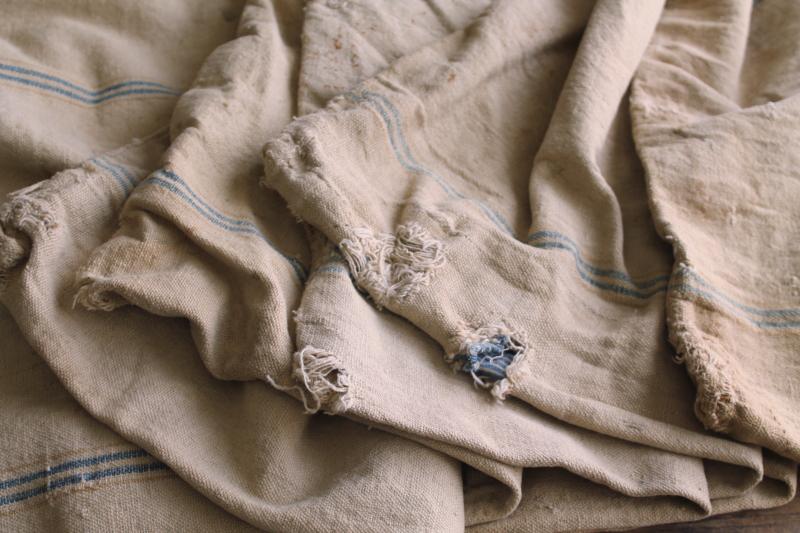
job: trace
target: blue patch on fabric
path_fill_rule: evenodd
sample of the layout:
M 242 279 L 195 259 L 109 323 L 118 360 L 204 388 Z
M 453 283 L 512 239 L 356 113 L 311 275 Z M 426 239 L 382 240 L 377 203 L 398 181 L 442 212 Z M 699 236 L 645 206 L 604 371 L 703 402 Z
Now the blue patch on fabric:
M 484 382 L 495 382 L 506 378 L 507 368 L 520 352 L 520 348 L 514 344 L 508 335 L 496 335 L 486 340 L 470 344 L 466 353 L 456 355 L 453 359 L 458 365 L 460 371 L 470 374 Z

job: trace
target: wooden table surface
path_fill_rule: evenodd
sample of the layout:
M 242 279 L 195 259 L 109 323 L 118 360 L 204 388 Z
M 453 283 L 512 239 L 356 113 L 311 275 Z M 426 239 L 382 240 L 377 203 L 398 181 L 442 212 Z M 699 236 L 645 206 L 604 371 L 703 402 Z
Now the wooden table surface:
M 768 510 L 746 511 L 709 518 L 698 522 L 646 528 L 635 530 L 644 533 L 672 533 L 681 532 L 756 533 L 760 532 L 779 533 L 795 533 L 800 532 L 800 498 L 796 498 L 791 502 L 784 506 Z

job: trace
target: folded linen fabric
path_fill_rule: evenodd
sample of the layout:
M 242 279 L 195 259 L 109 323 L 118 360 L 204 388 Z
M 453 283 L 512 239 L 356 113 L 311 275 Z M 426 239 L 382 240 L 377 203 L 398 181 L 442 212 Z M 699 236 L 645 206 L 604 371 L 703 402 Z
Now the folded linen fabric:
M 183 522 L 193 529 L 308 531 L 554 530 L 613 529 L 695 519 L 714 514 L 780 505 L 795 495 L 794 385 L 791 256 L 793 136 L 792 28 L 798 12 L 792 6 L 721 3 L 502 1 L 389 2 L 254 0 L 244 5 L 207 3 L 192 21 L 181 8 L 133 9 L 147 26 L 153 13 L 195 45 L 173 67 L 169 83 L 187 90 L 179 99 L 158 91 L 159 107 L 125 103 L 101 114 L 99 99 L 128 89 L 83 94 L 55 80 L 42 80 L 91 102 L 59 95 L 49 106 L 68 109 L 80 135 L 42 136 L 42 118 L 24 123 L 43 88 L 8 79 L 18 124 L 3 135 L 14 156 L 2 167 L 6 192 L 68 167 L 53 178 L 10 195 L 0 210 L 1 295 L 22 334 L 82 407 L 63 396 L 46 409 L 72 408 L 76 415 L 62 423 L 74 437 L 52 447 L 53 430 L 29 436 L 53 451 L 33 456 L 13 437 L 9 480 L 28 478 L 14 467 L 22 462 L 68 465 L 107 461 L 164 492 L 150 521 L 121 523 L 140 492 L 79 474 L 77 486 L 102 489 L 94 499 L 47 482 L 61 507 L 44 513 L 15 501 L 7 524 L 48 524 L 67 513 L 66 529 L 131 529 Z M 149 50 L 132 51 L 123 70 L 155 73 L 171 45 L 153 32 Z M 77 49 L 75 71 L 91 71 L 90 55 Z M 114 17 L 121 9 L 108 4 L 87 24 Z M 17 402 L 4 423 L 10 428 L 26 407 Z M 168 123 L 170 129 L 111 151 Z M 91 511 L 110 508 L 117 513 L 106 523 Z M 75 452 L 79 447 L 109 447 L 90 457 Z M 781 214 L 765 221 L 764 205 Z M 723 182 L 721 168 L 739 178 Z M 125 54 L 110 45 L 107 57 Z
M 154 1 L 98 3 L 84 0 L 63 2 L 9 0 L 3 3 L 0 25 L 0 107 L 2 114 L 3 193 L 24 187 L 89 158 L 128 144 L 135 137 L 144 137 L 167 124 L 178 97 L 191 84 L 200 65 L 212 50 L 234 36 L 243 0 L 190 0 L 172 3 Z M 183 46 L 175 46 L 176 36 Z
M 0 413 L 0 530 L 19 532 L 57 531 L 156 531 L 171 523 L 175 529 L 201 531 L 256 531 L 253 527 L 229 514 L 195 491 L 162 462 L 139 447 L 125 440 L 89 415 L 74 399 L 26 342 L 6 309 L 0 306 L 0 338 L 4 339 L 0 356 L 0 397 L 4 406 Z
M 53 173 L 165 125 L 181 89 L 190 84 L 193 72 L 213 47 L 230 38 L 240 7 L 234 2 L 197 2 L 168 6 L 156 2 L 120 3 L 91 11 L 68 3 L 5 2 L 0 20 L 0 106 L 4 118 L 0 130 L 0 197 L 48 177 Z M 84 411 L 28 343 L 6 308 L 0 304 L 0 456 L 0 531 L 155 531 L 170 523 L 177 529 L 204 531 L 251 531 L 255 529 L 205 499 L 155 457 L 115 433 Z M 182 32 L 197 22 L 206 26 L 207 32 L 192 39 L 192 45 L 166 56 L 161 55 L 169 30 Z M 152 15 L 147 24 L 132 23 Z M 9 250 L 3 248 L 3 260 L 10 259 Z M 218 16 L 223 9 L 228 18 Z
M 379 521 L 399 530 L 463 530 L 460 475 L 458 462 L 428 448 L 345 420 L 304 416 L 301 404 L 259 382 L 230 382 L 214 379 L 200 362 L 183 321 L 160 319 L 130 306 L 112 313 L 87 311 L 74 303 L 82 295 L 73 282 L 88 253 L 109 237 L 125 194 L 112 175 L 88 163 L 14 194 L 3 207 L 0 248 L 17 267 L 6 273 L 6 285 L 2 297 L 29 341 L 76 399 L 93 416 L 155 456 L 213 502 L 221 505 L 248 523 L 267 530 L 358 531 Z M 147 176 L 157 160 L 164 140 L 161 136 L 107 155 L 135 176 Z M 95 306 L 106 307 L 109 301 L 90 297 Z
M 794 240 L 798 217 L 798 108 L 797 89 L 799 85 L 797 31 L 800 6 L 790 1 L 760 2 L 752 17 L 749 4 L 729 2 L 699 6 L 677 1 L 667 9 L 636 77 L 632 107 L 636 140 L 648 178 L 648 190 L 658 231 L 673 247 L 675 258 L 666 299 L 671 339 L 697 387 L 696 413 L 707 427 L 768 448 L 795 460 L 800 460 L 800 419 L 798 413 L 800 370 L 797 365 L 798 333 L 798 253 Z
M 443 405 L 450 405 L 449 423 L 443 425 L 438 414 L 408 408 L 419 400 L 402 372 L 387 373 L 401 381 L 405 399 L 386 393 L 377 381 L 389 366 L 385 363 L 366 369 L 368 379 L 377 383 L 373 410 L 350 408 L 348 394 L 332 394 L 321 374 L 342 364 L 341 358 L 303 347 L 293 358 L 289 334 L 290 311 L 299 305 L 299 279 L 306 279 L 304 241 L 276 196 L 252 195 L 251 159 L 258 157 L 258 139 L 275 134 L 288 121 L 294 97 L 288 87 L 272 87 L 276 80 L 286 79 L 288 70 L 299 69 L 310 86 L 315 86 L 314 70 L 297 63 L 299 54 L 286 35 L 298 35 L 299 16 L 286 9 L 283 17 L 273 16 L 268 8 L 251 5 L 245 10 L 240 37 L 210 55 L 194 86 L 180 103 L 173 118 L 173 140 L 160 169 L 136 189 L 124 209 L 121 231 L 94 252 L 80 271 L 78 303 L 92 309 L 108 310 L 129 302 L 158 314 L 188 317 L 193 324 L 198 347 L 211 373 L 221 379 L 259 379 L 300 396 L 307 410 L 347 411 L 358 420 L 409 437 L 461 460 L 497 480 L 467 492 L 467 524 L 484 523 L 513 513 L 521 497 L 521 468 L 559 466 L 633 497 L 680 496 L 694 504 L 686 519 L 713 512 L 712 499 L 745 493 L 762 480 L 761 452 L 731 442 L 708 440 L 709 456 L 744 470 L 731 487 L 707 478 L 702 454 L 692 457 L 612 439 L 553 420 L 537 411 L 499 406 L 482 399 L 468 407 L 476 393 L 462 382 L 458 396 L 440 394 Z M 320 297 L 316 282 L 307 284 L 297 315 L 299 340 L 307 331 L 306 322 L 322 324 L 326 317 L 350 315 L 333 309 L 350 309 L 363 303 L 359 298 L 352 304 Z M 577 31 L 589 13 L 585 6 L 568 13 L 554 7 L 538 15 L 549 15 L 557 38 Z M 381 350 L 351 336 L 346 323 L 338 323 L 315 345 L 328 345 L 339 335 L 344 336 L 343 351 L 356 344 L 378 364 Z M 437 373 L 438 389 L 450 390 L 454 380 L 443 364 L 416 374 Z M 332 388 L 356 387 L 354 369 L 346 368 L 350 384 L 344 384 L 344 373 L 335 376 Z M 402 338 L 422 337 L 417 330 L 389 323 Z M 414 341 L 407 355 L 414 356 L 427 341 Z M 518 434 L 505 437 L 502 427 L 518 426 Z M 280 30 L 284 38 L 279 47 L 270 38 Z M 417 358 L 436 361 L 425 348 Z M 305 53 L 314 57 L 314 46 L 306 46 Z M 409 415 L 419 427 L 409 429 Z M 265 87 L 272 98 L 260 99 Z M 306 42 L 314 43 L 314 35 L 306 33 Z M 304 383 L 300 388 L 290 382 L 296 378 Z M 386 357 L 395 357 L 395 352 L 383 350 Z M 484 424 L 468 423 L 484 417 Z
M 262 383 L 223 382 L 212 378 L 197 355 L 184 322 L 156 318 L 132 307 L 110 314 L 85 311 L 82 303 L 106 310 L 115 304 L 103 294 L 89 293 L 74 283 L 92 250 L 114 234 L 121 206 L 132 188 L 157 167 L 169 142 L 165 135 L 159 134 L 97 157 L 10 196 L 2 210 L 3 298 L 27 338 L 77 400 L 99 420 L 153 454 L 154 469 L 163 476 L 168 467 L 212 501 L 181 485 L 158 490 L 150 520 L 119 522 L 129 510 L 123 506 L 138 496 L 137 491 L 109 491 L 86 476 L 87 485 L 108 492 L 104 499 L 72 498 L 47 481 L 60 505 L 33 516 L 16 513 L 14 519 L 36 527 L 50 517 L 90 504 L 90 510 L 57 526 L 81 531 L 93 522 L 97 528 L 123 530 L 172 528 L 184 523 L 189 530 L 250 529 L 246 522 L 268 530 L 370 530 L 378 523 L 397 530 L 463 530 L 463 509 L 459 462 L 413 442 L 343 420 L 305 417 L 300 404 Z M 151 257 L 159 257 L 159 250 L 184 251 L 188 244 L 165 238 L 153 244 Z M 103 521 L 89 518 L 117 505 L 119 516 Z M 17 433 L 14 442 L 21 452 L 30 443 Z M 221 505 L 247 522 L 237 521 L 215 505 Z M 172 519 L 168 512 L 187 512 L 182 521 Z M 192 505 L 211 508 L 206 512 L 192 513 Z M 102 460 L 79 457 L 65 462 Z M 110 442 L 118 446 L 125 442 L 118 436 Z M 259 151 L 257 145 L 250 151 L 257 161 Z M 12 419 L 20 412 L 10 409 Z
M 313 238 L 311 251 L 315 261 L 296 317 L 296 339 L 304 357 L 320 352 L 335 355 L 340 365 L 348 372 L 350 392 L 347 396 L 347 415 L 416 438 L 425 438 L 430 446 L 448 445 L 447 451 L 466 463 L 487 473 L 488 459 L 519 467 L 559 466 L 630 495 L 680 494 L 705 510 L 682 511 L 684 519 L 712 511 L 714 507 L 709 500 L 745 492 L 761 478 L 760 452 L 682 432 L 706 451 L 693 453 L 697 458 L 711 455 L 742 468 L 739 487 L 729 489 L 714 472 L 719 465 L 709 464 L 704 468 L 712 474 L 707 482 L 702 461 L 672 456 L 582 431 L 519 405 L 501 406 L 485 398 L 476 398 L 473 389 L 443 366 L 437 347 L 402 319 L 386 313 L 379 313 L 354 291 L 343 260 L 323 238 Z M 478 496 L 467 490 L 467 522 L 472 524 L 490 521 L 508 513 L 523 496 L 517 483 L 509 495 L 508 487 L 494 486 L 497 495 L 490 497 L 491 485 L 484 483 Z M 585 23 L 591 5 L 575 4 L 571 12 L 556 4 L 541 4 L 535 15 L 539 24 L 550 32 L 544 39 L 566 39 Z M 362 56 L 359 46 L 351 53 L 349 43 L 361 43 L 365 38 L 342 37 L 339 25 L 327 21 L 338 17 L 348 19 L 348 27 L 368 27 L 369 16 L 362 7 L 354 13 L 342 8 L 331 11 L 327 6 L 311 5 L 321 13 L 317 19 L 326 21 L 325 27 L 338 30 L 329 32 L 328 48 Z M 567 71 L 577 42 L 552 57 L 539 58 L 555 70 Z M 359 80 L 368 70 L 344 61 L 336 73 L 343 80 Z M 306 53 L 314 60 L 322 55 L 323 46 L 307 46 L 316 43 L 306 21 Z M 645 483 L 640 476 L 642 471 L 659 472 L 664 469 L 685 475 L 666 482 L 663 476 L 651 476 Z M 683 387 L 688 384 L 684 374 L 665 358 L 664 365 Z M 683 425 L 698 427 L 687 400 L 683 405 Z M 711 494 L 687 493 L 688 479 L 700 479 L 698 485 Z M 616 159 L 634 157 L 632 147 Z M 618 137 L 625 132 L 617 127 L 614 134 Z M 333 83 L 338 88 L 346 87 L 345 82 Z M 628 513 L 618 506 L 620 518 Z M 304 64 L 302 72 L 315 72 Z M 497 502 L 505 495 L 506 500 L 500 507 Z M 316 100 L 324 90 L 316 89 Z M 344 44 L 337 49 L 335 38 Z M 339 409 L 334 396 L 332 408 Z
M 323 231 L 340 249 L 355 281 L 376 303 L 404 316 L 441 342 L 452 364 L 500 399 L 509 394 L 569 423 L 634 442 L 717 461 L 722 450 L 691 416 L 687 381 L 669 362 L 673 353 L 663 337 L 665 292 L 671 258 L 649 220 L 647 190 L 631 141 L 626 89 L 655 28 L 662 7 L 656 3 L 600 3 L 593 13 L 542 140 L 532 133 L 537 101 L 520 99 L 520 90 L 537 86 L 527 78 L 525 51 L 536 50 L 537 24 L 547 18 L 509 2 L 499 4 L 460 39 L 439 43 L 402 59 L 386 71 L 332 102 L 325 110 L 298 120 L 266 147 L 266 183 L 283 194 L 295 214 Z M 318 336 L 298 334 L 298 343 L 350 360 L 352 338 L 329 344 L 343 329 L 314 317 Z M 364 403 L 373 408 L 385 397 L 391 381 L 407 395 L 414 378 L 393 380 L 377 371 L 378 365 L 348 392 L 349 405 L 359 401 L 375 380 L 382 381 Z M 512 148 L 538 146 L 532 165 Z M 381 404 L 383 417 L 398 402 L 392 397 Z M 323 317 L 344 306 L 333 297 Z M 494 91 L 496 109 L 487 104 L 486 93 Z M 433 391 L 448 390 L 422 381 L 421 387 Z M 513 116 L 499 103 L 515 101 Z M 376 330 L 359 328 L 361 338 Z M 539 87 L 552 80 L 537 78 Z

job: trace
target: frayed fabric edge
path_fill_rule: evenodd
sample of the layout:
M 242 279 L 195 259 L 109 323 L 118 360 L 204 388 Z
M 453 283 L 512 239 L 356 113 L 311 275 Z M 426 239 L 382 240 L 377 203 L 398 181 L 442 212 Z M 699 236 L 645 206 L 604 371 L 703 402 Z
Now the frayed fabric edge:
M 521 363 L 527 358 L 528 349 L 525 335 L 518 331 L 513 330 L 504 324 L 493 324 L 488 326 L 472 327 L 463 324 L 457 333 L 452 339 L 452 343 L 457 348 L 445 355 L 445 360 L 452 366 L 454 370 L 470 374 L 475 387 L 488 389 L 493 397 L 499 401 L 505 400 L 512 391 L 514 384 L 524 377 L 527 367 Z M 476 347 L 480 349 L 483 345 L 490 345 L 491 348 L 500 349 L 501 356 L 507 352 L 512 352 L 511 359 L 508 363 L 503 360 L 502 377 L 495 374 L 484 375 L 476 364 Z M 486 356 L 479 362 L 484 364 Z
M 122 306 L 128 305 L 127 300 L 117 293 L 111 288 L 106 286 L 100 281 L 80 271 L 76 277 L 75 286 L 75 294 L 73 298 L 73 309 L 80 306 L 89 311 L 99 311 L 110 312 Z
M 385 305 L 404 301 L 430 283 L 433 271 L 445 265 L 444 245 L 433 237 L 419 224 L 412 222 L 405 225 L 398 226 L 395 234 L 376 233 L 367 228 L 354 228 L 349 231 L 349 237 L 339 242 L 339 248 L 350 269 L 356 284 L 370 295 L 376 307 L 381 310 Z
M 730 379 L 730 368 L 724 359 L 708 350 L 698 338 L 685 317 L 682 305 L 693 305 L 693 302 L 681 299 L 670 293 L 667 299 L 667 324 L 670 342 L 676 349 L 674 361 L 685 366 L 696 387 L 695 414 L 706 428 L 718 432 L 730 432 L 737 410 L 738 395 Z
M 0 289 L 4 288 L 7 282 L 10 271 L 26 259 L 30 253 L 31 242 L 37 235 L 48 233 L 58 226 L 49 201 L 48 180 L 46 180 L 9 194 L 6 201 L 0 207 Z
M 0 227 L 0 290 L 3 290 L 8 282 L 10 271 L 20 264 L 28 256 L 29 250 L 29 246 L 18 238 L 7 235 L 5 228 Z
M 292 376 L 295 381 L 293 385 L 280 385 L 270 376 L 266 376 L 266 381 L 275 388 L 282 391 L 298 391 L 306 414 L 314 414 L 320 411 L 333 415 L 341 414 L 347 411 L 351 405 L 350 386 L 350 377 L 340 360 L 330 352 L 308 345 L 293 354 L 293 369 Z
M 685 314 L 685 306 L 696 305 L 693 301 L 682 298 L 676 288 L 680 286 L 681 273 L 690 268 L 686 250 L 683 244 L 677 237 L 669 224 L 665 224 L 663 239 L 672 246 L 675 261 L 666 296 L 666 322 L 669 341 L 677 352 L 673 359 L 678 364 L 683 364 L 696 388 L 694 409 L 695 415 L 706 429 L 718 432 L 727 433 L 731 431 L 738 409 L 740 400 L 731 378 L 732 371 L 724 354 L 712 353 L 698 337 L 698 331 L 689 321 Z

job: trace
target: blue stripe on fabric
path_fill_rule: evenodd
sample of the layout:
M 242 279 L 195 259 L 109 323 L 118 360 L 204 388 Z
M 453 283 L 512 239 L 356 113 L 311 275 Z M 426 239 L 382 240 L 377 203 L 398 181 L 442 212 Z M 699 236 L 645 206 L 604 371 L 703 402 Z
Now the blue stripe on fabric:
M 133 95 L 145 95 L 166 94 L 172 96 L 177 96 L 174 92 L 161 89 L 139 89 L 133 88 L 102 96 L 92 97 L 87 97 L 59 87 L 29 79 L 12 76 L 0 73 L 0 79 L 3 79 L 41 89 L 70 98 L 83 103 L 91 105 L 96 105 L 117 97 Z
M 479 200 L 466 197 L 452 187 L 444 178 L 422 166 L 416 161 L 411 152 L 405 137 L 402 119 L 398 110 L 390 100 L 381 94 L 369 92 L 362 93 L 374 103 L 376 99 L 383 103 L 392 115 L 397 126 L 397 136 L 404 153 L 413 167 L 436 180 L 448 194 L 459 199 L 464 199 L 474 203 L 497 225 L 503 230 L 513 236 L 513 231 L 508 223 L 501 215 L 490 208 Z M 385 122 L 387 118 L 382 114 Z M 400 157 L 396 149 L 396 156 Z
M 117 162 L 111 159 L 110 155 L 103 156 L 103 160 L 123 173 L 131 184 L 135 187 L 138 182 L 140 181 L 141 173 L 137 174 L 131 171 L 127 166 Z
M 182 185 L 192 197 L 196 201 L 206 209 L 213 216 L 224 222 L 238 226 L 249 227 L 255 231 L 259 231 L 257 226 L 253 222 L 246 220 L 232 218 L 223 214 L 207 203 L 198 195 L 190 187 L 180 176 L 166 169 L 161 169 L 155 172 L 161 174 L 165 177 Z
M 126 195 L 129 194 L 132 189 L 135 185 L 135 183 L 126 172 L 124 175 L 116 165 L 112 165 L 101 158 L 98 157 L 90 160 L 90 162 L 109 172 L 121 186 Z
M 575 242 L 565 235 L 551 231 L 540 231 L 529 235 L 527 242 L 541 249 L 561 249 L 570 252 L 574 257 L 577 271 L 582 279 L 591 285 L 603 290 L 640 299 L 646 299 L 666 290 L 670 275 L 663 274 L 639 282 L 622 271 L 597 267 L 584 260 Z M 408 170 L 428 176 L 435 180 L 449 196 L 474 202 L 496 224 L 502 229 L 513 236 L 510 226 L 500 215 L 478 200 L 467 198 L 456 190 L 441 177 L 418 163 L 413 156 L 404 135 L 401 117 L 397 109 L 390 100 L 381 94 L 364 91 L 361 95 L 353 94 L 349 95 L 357 102 L 367 102 L 381 117 L 387 129 L 390 145 L 399 163 Z M 800 309 L 795 308 L 785 309 L 764 310 L 742 304 L 725 295 L 712 287 L 695 273 L 688 273 L 708 291 L 702 291 L 686 285 L 687 289 L 710 298 L 717 298 L 740 310 L 756 315 L 773 318 L 783 318 L 800 317 Z M 797 327 L 800 322 L 786 322 L 782 324 L 773 322 L 748 319 L 751 323 L 764 328 Z M 595 279 L 591 276 L 614 279 L 635 286 L 635 289 Z M 555 240 L 548 242 L 530 243 L 545 238 L 550 238 Z M 387 115 L 386 108 L 392 116 Z M 645 290 L 655 286 L 652 290 Z
M 562 241 L 566 245 L 560 248 L 570 252 L 579 266 L 584 268 L 593 275 L 601 277 L 606 277 L 626 282 L 640 289 L 645 289 L 657 284 L 669 281 L 671 275 L 667 274 L 659 275 L 647 280 L 637 281 L 624 272 L 611 269 L 600 268 L 585 261 L 582 256 L 576 243 L 567 236 L 555 231 L 539 231 L 528 236 L 528 242 L 533 246 L 541 248 L 538 244 L 531 243 L 531 241 L 547 238 Z
M 306 272 L 301 263 L 294 258 L 287 255 L 277 248 L 255 225 L 248 221 L 238 220 L 222 215 L 199 197 L 187 184 L 174 173 L 167 171 L 158 171 L 146 180 L 175 194 L 196 210 L 199 214 L 218 227 L 228 231 L 253 235 L 260 238 L 289 262 L 301 282 L 306 280 Z M 158 176 L 160 175 L 171 180 L 164 179 Z M 170 179 L 178 177 L 178 180 Z M 184 187 L 185 191 L 179 187 Z
M 365 93 L 366 97 L 358 97 L 358 100 L 367 102 L 381 117 L 387 130 L 390 143 L 396 158 L 404 168 L 413 172 L 420 173 L 428 176 L 435 180 L 445 191 L 449 195 L 464 200 L 464 196 L 450 186 L 446 181 L 436 174 L 426 168 L 419 165 L 410 153 L 406 142 L 401 130 L 401 125 L 396 124 L 389 116 L 381 104 L 375 101 L 374 93 Z M 398 143 L 402 143 L 403 148 L 402 152 L 398 147 Z
M 89 96 L 98 96 L 126 87 L 148 87 L 157 88 L 171 93 L 175 95 L 180 95 L 180 91 L 160 83 L 141 80 L 133 80 L 117 83 L 98 90 L 90 90 L 56 76 L 39 71 L 14 65 L 0 63 L 0 70 L 3 70 L 25 75 L 36 77 L 60 84 L 64 86 Z
M 76 474 L 58 479 L 37 487 L 5 496 L 0 496 L 0 507 L 16 503 L 66 487 L 107 478 L 133 474 L 136 474 L 167 470 L 167 466 L 160 462 L 154 462 L 152 463 L 120 466 L 99 471 Z
M 754 319 L 746 315 L 743 311 L 766 317 L 782 319 L 800 316 L 797 309 L 769 310 L 762 310 L 740 304 L 712 287 L 694 272 L 685 271 L 685 274 L 689 275 L 706 288 L 706 291 L 693 286 L 687 281 L 672 286 L 672 290 L 694 293 L 711 301 L 716 301 L 720 300 L 731 305 L 735 313 L 757 327 L 769 329 L 780 329 L 800 327 L 800 321 L 790 321 L 780 322 Z M 666 289 L 668 287 L 661 287 L 648 293 L 643 293 L 612 284 L 599 281 L 590 277 L 589 273 L 582 268 L 580 264 L 576 261 L 577 270 L 582 279 L 595 287 L 627 296 L 643 299 L 651 296 Z M 571 251 L 571 249 L 562 242 L 555 241 L 534 244 L 533 246 L 544 249 L 562 249 Z
M 707 292 L 712 294 L 717 298 L 740 310 L 754 315 L 773 318 L 795 318 L 800 317 L 800 309 L 796 308 L 776 309 L 766 309 L 758 308 L 739 303 L 715 288 L 691 269 L 683 267 L 678 272 L 679 275 L 686 275 L 694 279 L 698 285 L 704 288 Z
M 683 276 L 684 280 L 672 286 L 672 290 L 694 293 L 710 301 L 721 301 L 733 308 L 735 313 L 757 327 L 775 329 L 800 327 L 800 321 L 788 319 L 800 318 L 800 309 L 795 308 L 779 309 L 761 309 L 739 303 L 715 288 L 695 272 L 685 267 L 676 272 L 678 276 Z M 642 282 L 637 282 L 621 271 L 599 268 L 584 261 L 574 241 L 560 233 L 551 231 L 541 231 L 531 235 L 529 240 L 538 240 L 546 237 L 560 240 L 537 242 L 531 245 L 543 249 L 559 249 L 569 251 L 575 259 L 576 268 L 583 280 L 600 289 L 638 298 L 647 298 L 668 288 L 661 287 L 649 292 L 641 292 L 598 280 L 590 276 L 607 277 L 627 282 L 634 285 L 639 289 L 645 289 L 670 278 L 664 274 Z M 775 320 L 758 320 L 746 315 L 746 313 Z M 694 287 L 693 282 L 703 288 Z
M 577 269 L 578 273 L 581 278 L 588 283 L 600 289 L 622 295 L 640 299 L 647 299 L 661 292 L 665 292 L 667 288 L 666 286 L 659 287 L 648 291 L 641 291 L 598 280 L 593 278 L 581 269 Z
M 402 120 L 398 111 L 391 101 L 382 95 L 376 93 L 364 92 L 362 97 L 355 95 L 355 99 L 372 103 L 384 122 L 388 132 L 390 144 L 397 159 L 407 169 L 416 172 L 422 173 L 431 177 L 450 195 L 460 199 L 466 199 L 475 202 L 493 222 L 509 234 L 514 235 L 509 225 L 502 217 L 480 201 L 468 199 L 455 190 L 442 178 L 418 164 L 411 154 L 402 130 Z M 647 292 L 642 291 L 596 280 L 589 277 L 589 273 L 594 271 L 599 272 L 614 273 L 610 277 L 628 281 L 639 289 L 646 289 L 662 281 L 657 278 L 639 283 L 635 282 L 624 273 L 601 269 L 588 264 L 579 257 L 575 248 L 578 271 L 582 278 L 593 286 L 622 295 L 645 299 L 666 290 L 666 286 Z M 376 100 L 382 102 L 393 116 L 394 120 L 388 116 L 384 108 Z M 663 281 L 667 281 L 669 277 L 663 276 Z M 564 246 L 559 246 L 563 249 L 570 250 Z M 402 145 L 402 152 L 397 146 Z M 559 247 L 556 243 L 551 247 Z M 580 268 L 581 263 L 585 268 Z
M 505 232 L 513 236 L 513 231 L 502 216 L 477 199 L 468 198 L 456 190 L 445 180 L 437 174 L 419 164 L 411 153 L 403 131 L 402 120 L 398 111 L 391 101 L 382 95 L 364 91 L 362 96 L 351 94 L 352 98 L 357 102 L 366 101 L 381 117 L 387 130 L 391 147 L 398 162 L 407 170 L 425 175 L 432 178 L 450 196 L 458 199 L 470 201 L 479 207 L 489 219 Z M 391 113 L 392 117 L 387 114 L 386 109 Z
M 800 321 L 794 321 L 774 322 L 754 319 L 739 311 L 734 308 L 734 313 L 741 318 L 760 328 L 769 329 L 790 329 L 800 327 Z M 696 294 L 710 301 L 714 301 L 719 299 L 716 295 L 704 290 L 697 288 L 685 283 L 673 286 L 673 290 L 687 292 Z
M 60 473 L 77 468 L 102 464 L 119 460 L 144 457 L 148 455 L 144 450 L 129 450 L 101 455 L 93 457 L 83 458 L 67 461 L 54 466 L 17 477 L 5 480 L 0 482 L 0 490 L 3 490 L 20 485 L 55 474 Z
M 576 269 L 581 277 L 583 279 L 592 285 L 599 288 L 619 294 L 633 297 L 641 299 L 646 299 L 660 292 L 666 291 L 667 287 L 666 284 L 649 291 L 641 291 L 636 289 L 624 287 L 616 284 L 597 280 L 591 277 L 591 272 L 584 268 L 582 264 L 578 262 L 577 258 L 574 254 L 576 261 Z M 570 251 L 572 250 L 562 242 L 554 241 L 539 243 L 532 245 L 532 246 L 542 249 L 560 249 Z M 646 290 L 649 287 L 639 287 Z

